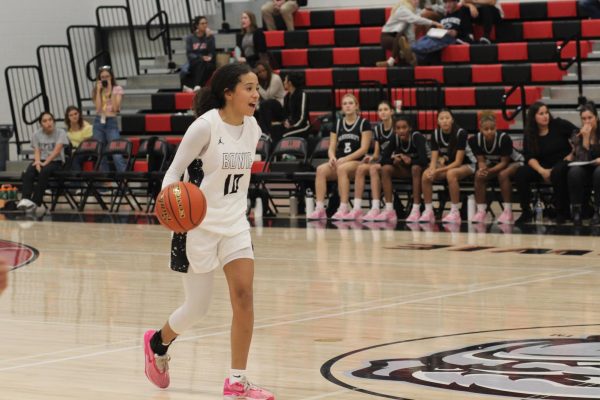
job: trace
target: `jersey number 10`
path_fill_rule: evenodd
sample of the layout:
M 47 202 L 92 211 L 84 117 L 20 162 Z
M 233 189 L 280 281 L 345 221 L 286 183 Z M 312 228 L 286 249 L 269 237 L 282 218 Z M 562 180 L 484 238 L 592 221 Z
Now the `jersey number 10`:
M 243 174 L 229 174 L 226 179 L 225 182 L 224 191 L 224 195 L 232 194 L 238 192 L 240 179 L 243 177 Z

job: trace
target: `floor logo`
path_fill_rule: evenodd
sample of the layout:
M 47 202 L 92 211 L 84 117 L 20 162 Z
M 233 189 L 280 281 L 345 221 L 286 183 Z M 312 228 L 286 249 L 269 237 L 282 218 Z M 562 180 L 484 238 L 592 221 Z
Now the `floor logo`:
M 0 240 L 0 258 L 5 259 L 9 266 L 15 269 L 26 265 L 32 262 L 37 258 L 39 253 L 36 249 L 29 246 L 14 242 L 2 240 Z
M 331 360 L 322 367 L 322 374 L 330 380 L 351 389 L 387 398 L 406 399 L 398 396 L 407 392 L 406 388 L 398 385 L 404 383 L 418 385 L 422 388 L 423 398 L 430 398 L 424 394 L 430 390 L 443 389 L 477 394 L 525 398 L 540 398 L 556 400 L 600 399 L 600 336 L 569 337 L 561 331 L 556 337 L 476 343 L 467 346 L 444 350 L 420 357 L 384 358 L 370 358 L 386 353 L 386 348 L 394 354 L 404 346 L 404 351 L 409 351 L 420 339 L 388 344 L 355 351 Z M 465 337 L 476 336 L 484 332 L 462 334 L 421 339 L 427 342 L 426 347 L 436 342 L 464 341 Z M 334 366 L 339 363 L 345 371 L 340 371 Z M 347 369 L 358 362 L 363 364 L 352 369 Z M 497 331 L 514 333 L 523 330 Z M 420 392 L 413 387 L 408 393 Z M 525 328 L 539 330 L 545 328 Z M 412 398 L 420 398 L 413 394 Z

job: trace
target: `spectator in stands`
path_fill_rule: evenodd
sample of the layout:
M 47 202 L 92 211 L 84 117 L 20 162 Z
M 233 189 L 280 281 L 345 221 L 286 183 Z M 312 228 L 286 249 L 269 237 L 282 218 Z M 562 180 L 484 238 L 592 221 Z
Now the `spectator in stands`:
M 84 140 L 92 137 L 93 133 L 92 125 L 83 119 L 82 114 L 79 108 L 75 106 L 68 106 L 65 112 L 65 124 L 67 128 L 67 134 L 73 150 L 77 148 Z M 71 169 L 77 171 L 81 171 L 82 169 L 83 158 L 76 157 L 71 160 Z
M 524 153 L 526 164 L 518 169 L 515 175 L 515 183 L 519 196 L 522 213 L 515 223 L 527 223 L 532 221 L 533 215 L 531 208 L 531 184 L 535 182 L 551 183 L 554 189 L 554 199 L 557 212 L 557 223 L 563 223 L 569 214 L 569 197 L 567 177 L 568 171 L 568 161 L 572 148 L 569 140 L 572 134 L 577 128 L 570 122 L 560 118 L 553 118 L 544 102 L 537 102 L 531 105 L 527 113 L 524 135 Z
M 502 21 L 503 13 L 497 1 L 498 0 L 461 0 L 463 5 L 471 8 L 476 7 L 478 15 L 473 17 L 473 22 L 483 25 L 483 35 L 479 40 L 480 43 L 485 44 L 491 44 L 491 37 L 492 29 Z
M 587 103 L 581 107 L 580 114 L 582 126 L 578 131 L 573 134 L 571 141 L 573 145 L 573 150 L 570 159 L 574 162 L 569 165 L 568 176 L 569 194 L 572 207 L 572 217 L 573 223 L 577 225 L 581 224 L 582 216 L 582 206 L 586 200 L 589 190 L 590 182 L 594 192 L 594 214 L 592 218 L 591 224 L 596 225 L 600 224 L 600 133 L 598 130 L 598 113 L 594 103 Z
M 578 3 L 581 8 L 585 11 L 588 16 L 594 19 L 599 19 L 600 17 L 600 1 L 598 0 L 578 0 Z
M 249 11 L 244 11 L 241 16 L 241 32 L 237 35 L 236 40 L 238 50 L 236 50 L 236 61 L 243 63 L 247 63 L 253 68 L 255 68 L 257 60 L 268 61 L 268 58 L 265 35 L 263 30 L 258 28 L 255 14 Z
M 394 219 L 396 216 L 393 205 L 387 206 L 393 203 L 393 193 L 392 178 L 411 178 L 412 188 L 413 203 L 411 211 L 406 220 L 407 223 L 411 223 L 418 222 L 420 218 L 422 176 L 423 172 L 427 167 L 429 162 L 429 152 L 426 137 L 417 131 L 413 131 L 411 119 L 407 116 L 403 115 L 399 115 L 394 118 L 394 125 L 395 135 L 393 145 L 386 149 L 385 153 L 390 154 L 384 156 L 386 160 L 382 168 L 382 176 L 383 188 L 386 204 L 386 210 L 380 214 L 374 219 L 377 221 L 389 221 Z
M 307 96 L 303 89 L 304 83 L 302 74 L 295 72 L 290 72 L 284 78 L 283 84 L 287 93 L 284 98 L 283 116 L 284 116 L 282 137 L 295 136 L 307 136 L 311 126 L 309 118 L 309 108 L 307 102 Z M 275 144 L 280 139 L 279 134 L 272 138 Z
M 359 211 L 362 204 L 362 200 L 365 184 L 366 176 L 370 176 L 370 181 L 372 200 L 372 209 L 362 218 L 367 221 L 372 221 L 380 214 L 381 196 L 381 179 L 380 177 L 382 165 L 392 162 L 388 159 L 391 153 L 386 153 L 387 148 L 391 146 L 394 139 L 393 124 L 392 118 L 393 114 L 393 109 L 389 100 L 383 100 L 379 103 L 377 113 L 380 122 L 374 127 L 374 149 L 372 155 L 366 155 L 362 160 L 356 171 L 354 189 L 354 205 Z M 362 215 L 362 210 L 355 213 L 358 220 Z M 386 211 L 390 208 L 386 198 Z M 393 203 L 391 209 L 393 212 Z
M 349 207 L 350 180 L 353 176 L 364 155 L 368 152 L 372 137 L 370 122 L 360 116 L 359 103 L 354 95 L 346 93 L 341 100 L 343 118 L 336 120 L 336 128 L 330 135 L 330 143 L 328 152 L 329 162 L 321 165 L 317 168 L 315 187 L 316 187 L 316 204 L 315 211 L 306 218 L 310 220 L 323 219 L 327 217 L 324 204 L 327 190 L 327 181 L 337 180 L 340 199 L 340 206 L 332 218 L 337 220 L 356 219 Z
M 419 8 L 422 10 L 420 16 L 434 21 L 438 22 L 444 17 L 445 13 L 445 9 L 442 0 L 427 0 L 419 2 Z M 415 35 L 417 39 L 426 34 L 429 27 L 422 25 L 416 25 L 415 28 Z
M 43 112 L 38 119 L 41 127 L 32 137 L 32 146 L 34 150 L 34 160 L 28 167 L 23 176 L 22 199 L 17 205 L 18 209 L 33 211 L 42 206 L 43 197 L 51 176 L 53 172 L 61 168 L 65 160 L 64 146 L 68 145 L 69 141 L 66 132 L 62 129 L 56 128 L 54 116 L 49 112 Z M 37 184 L 34 190 L 34 183 L 37 176 Z
M 449 109 L 441 109 L 438 114 L 438 124 L 431 137 L 431 159 L 429 168 L 423 173 L 422 184 L 425 206 L 425 210 L 418 222 L 434 223 L 435 219 L 432 202 L 433 194 L 433 185 L 434 181 L 447 180 L 451 203 L 451 211 L 443 220 L 443 222 L 460 224 L 461 220 L 460 211 L 460 190 L 459 181 L 472 175 L 475 170 L 475 160 L 467 142 L 468 132 L 458 126 L 452 113 Z
M 256 62 L 255 72 L 259 81 L 259 86 L 258 90 L 260 95 L 260 102 L 259 107 L 255 115 L 263 132 L 271 134 L 272 130 L 272 123 L 275 121 L 283 121 L 283 109 L 285 93 L 284 85 L 280 76 L 273 72 L 269 63 L 262 61 Z
M 95 106 L 97 114 L 93 124 L 93 138 L 99 141 L 105 146 L 112 140 L 120 139 L 117 116 L 120 111 L 121 103 L 124 92 L 122 87 L 117 85 L 115 78 L 110 66 L 104 66 L 99 69 L 95 86 L 91 96 Z M 112 158 L 117 171 L 121 172 L 126 169 L 127 163 L 121 155 L 116 155 Z M 100 167 L 102 171 L 109 171 L 108 163 L 103 157 Z
M 510 135 L 497 132 L 495 114 L 491 111 L 486 111 L 481 114 L 479 125 L 481 130 L 469 139 L 469 145 L 477 160 L 477 168 L 474 181 L 475 199 L 477 206 L 476 212 L 472 220 L 473 224 L 485 222 L 487 214 L 486 189 L 488 181 L 494 178 L 498 180 L 503 201 L 503 213 L 497 218 L 498 223 L 510 224 L 514 222 L 512 211 L 512 184 L 511 180 L 519 167 L 523 165 L 524 161 L 522 154 L 515 150 Z
M 209 79 L 216 68 L 216 53 L 215 38 L 209 30 L 207 17 L 199 16 L 193 19 L 194 32 L 185 38 L 186 48 L 187 63 L 182 66 L 180 74 L 182 87 L 184 92 L 190 92 L 199 90 Z
M 459 6 L 458 0 L 444 0 L 445 11 L 445 15 L 440 22 L 446 32 L 443 36 L 432 36 L 428 34 L 422 37 L 412 45 L 412 51 L 416 54 L 418 65 L 436 64 L 441 61 L 441 51 L 446 47 L 453 44 L 470 42 L 472 37 L 472 18 L 477 17 L 478 12 L 475 6 L 471 5 Z
M 287 29 L 287 31 L 294 31 L 294 14 L 298 9 L 298 3 L 294 0 L 267 0 L 263 5 L 261 9 L 264 22 L 268 31 L 277 30 L 274 18 L 275 15 L 280 15 L 284 21 Z
M 429 27 L 433 26 L 441 28 L 442 25 L 432 20 L 419 16 L 416 12 L 416 5 L 418 0 L 402 0 L 392 8 L 390 16 L 382 29 L 381 38 L 381 46 L 386 50 L 391 51 L 392 55 L 387 61 L 378 62 L 377 66 L 391 66 L 401 62 L 408 64 L 414 65 L 416 60 L 411 48 L 411 44 L 415 41 L 415 34 L 413 24 L 418 25 L 423 25 Z

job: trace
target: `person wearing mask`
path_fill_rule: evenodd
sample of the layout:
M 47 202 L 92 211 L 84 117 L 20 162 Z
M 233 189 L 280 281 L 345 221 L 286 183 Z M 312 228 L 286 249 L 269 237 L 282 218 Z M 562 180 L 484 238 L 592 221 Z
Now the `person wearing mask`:
M 554 190 L 554 199 L 557 212 L 557 223 L 563 223 L 569 215 L 569 195 L 567 178 L 569 161 L 572 148 L 570 141 L 570 137 L 577 128 L 570 122 L 560 118 L 553 118 L 546 104 L 542 102 L 536 102 L 530 106 L 527 114 L 524 135 L 524 146 L 525 166 L 520 166 L 515 175 L 515 184 L 519 196 L 522 214 L 515 222 L 519 224 L 532 222 L 533 214 L 531 210 L 531 184 L 537 182 L 551 183 Z
M 198 90 L 204 86 L 216 68 L 216 54 L 215 37 L 211 33 L 208 27 L 208 21 L 206 17 L 202 16 L 197 16 L 193 22 L 194 32 L 185 38 L 187 62 L 181 69 L 181 81 L 184 92 L 190 92 Z
M 238 57 L 236 54 L 236 61 L 243 63 L 247 63 L 254 69 L 258 60 L 268 61 L 267 49 L 265 36 L 263 30 L 258 28 L 255 14 L 249 11 L 244 11 L 241 16 L 240 22 L 241 24 L 241 32 L 237 35 L 236 40 L 237 49 L 236 53 L 240 53 Z
M 273 30 L 277 30 L 274 19 L 274 15 L 280 15 L 284 21 L 287 29 L 287 31 L 294 31 L 294 13 L 299 9 L 297 2 L 294 0 L 267 0 L 261 8 L 262 16 L 266 26 L 267 30 L 271 31 Z

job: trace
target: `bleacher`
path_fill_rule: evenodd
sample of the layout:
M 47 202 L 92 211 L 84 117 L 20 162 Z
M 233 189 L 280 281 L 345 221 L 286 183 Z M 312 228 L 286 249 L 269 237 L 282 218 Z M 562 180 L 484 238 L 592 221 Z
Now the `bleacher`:
M 401 100 L 404 110 L 414 116 L 417 129 L 427 132 L 433 129 L 435 122 L 435 109 L 444 106 L 452 108 L 462 126 L 474 134 L 478 125 L 478 115 L 482 109 L 492 109 L 496 112 L 499 130 L 511 133 L 519 144 L 523 125 L 513 112 L 527 106 L 540 99 L 548 103 L 555 115 L 577 122 L 578 83 L 584 82 L 591 92 L 600 84 L 595 72 L 600 70 L 596 50 L 600 36 L 600 20 L 587 19 L 574 0 L 501 3 L 505 19 L 492 36 L 493 44 L 452 45 L 442 51 L 442 65 L 426 66 L 375 67 L 376 62 L 384 60 L 389 56 L 379 45 L 381 28 L 389 15 L 391 8 L 374 8 L 319 10 L 301 9 L 295 15 L 296 31 L 265 31 L 268 49 L 280 73 L 299 71 L 304 74 L 311 119 L 317 127 L 319 117 L 332 113 L 338 105 L 340 95 L 351 90 L 357 95 L 365 116 L 375 121 L 377 101 L 366 83 L 379 85 L 391 101 Z M 132 141 L 136 150 L 143 139 L 156 136 L 176 145 L 194 118 L 189 111 L 193 95 L 179 92 L 179 76 L 170 68 L 169 61 L 180 62 L 184 59 L 183 35 L 186 17 L 166 29 L 178 29 L 179 35 L 171 34 L 168 55 L 159 51 L 142 57 L 137 54 L 137 74 L 130 68 L 121 67 L 127 71 L 118 77 L 125 89 L 120 120 L 122 137 Z M 435 103 L 415 82 L 435 82 L 440 98 Z M 80 77 L 101 63 L 100 59 L 87 61 L 85 65 L 74 65 L 73 75 Z M 560 66 L 578 55 L 578 43 L 583 76 L 577 76 L 575 64 L 566 69 Z M 108 26 L 99 19 L 98 26 L 111 37 L 117 37 L 116 33 L 123 25 Z M 21 145 L 26 146 L 28 129 L 23 129 L 23 121 L 15 121 Z M 90 102 L 83 94 L 80 100 L 84 110 L 90 110 Z M 41 110 L 38 105 L 21 114 L 30 116 Z M 475 26 L 476 40 L 481 33 L 480 27 Z M 63 113 L 52 110 L 58 117 Z M 125 36 L 120 40 L 134 40 Z M 57 110 L 65 104 L 57 103 Z M 559 53 L 564 62 L 558 62 Z M 114 49 L 104 48 L 105 53 Z M 521 97 L 520 85 L 524 91 Z

